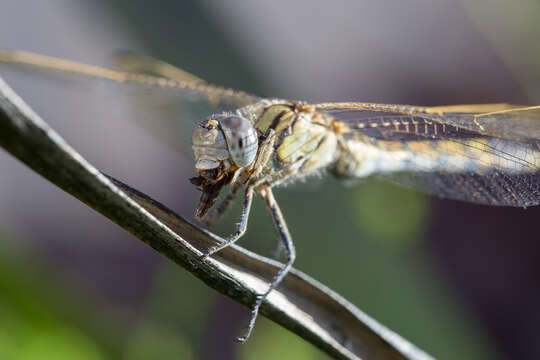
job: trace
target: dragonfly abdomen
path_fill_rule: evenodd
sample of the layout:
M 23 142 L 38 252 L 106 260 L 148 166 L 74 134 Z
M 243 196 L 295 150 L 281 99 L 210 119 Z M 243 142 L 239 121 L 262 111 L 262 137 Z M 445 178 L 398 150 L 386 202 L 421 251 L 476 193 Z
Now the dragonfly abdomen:
M 423 172 L 470 173 L 485 174 L 496 170 L 512 174 L 529 173 L 535 173 L 539 171 L 540 161 L 540 152 L 535 150 L 528 144 L 523 144 L 512 141 L 486 137 L 459 140 L 455 139 L 414 141 L 387 141 L 358 136 L 355 138 L 342 141 L 342 151 L 335 170 L 339 175 L 351 177 L 363 177 L 375 174 L 381 174 L 408 171 L 415 172 Z

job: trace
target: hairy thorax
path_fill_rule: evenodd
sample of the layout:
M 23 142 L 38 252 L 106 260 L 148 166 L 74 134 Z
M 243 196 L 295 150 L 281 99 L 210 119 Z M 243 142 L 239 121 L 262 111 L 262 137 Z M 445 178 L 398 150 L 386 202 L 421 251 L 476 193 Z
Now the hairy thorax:
M 203 217 L 214 204 L 222 188 L 228 185 L 236 187 L 249 186 L 275 186 L 320 173 L 336 160 L 338 151 L 338 142 L 332 118 L 326 114 L 314 111 L 311 107 L 302 104 L 276 100 L 264 100 L 255 104 L 244 107 L 233 113 L 226 113 L 213 116 L 204 120 L 195 131 L 193 135 L 193 147 L 195 158 L 195 166 L 199 176 L 190 180 L 202 192 L 200 204 L 196 213 L 198 217 Z

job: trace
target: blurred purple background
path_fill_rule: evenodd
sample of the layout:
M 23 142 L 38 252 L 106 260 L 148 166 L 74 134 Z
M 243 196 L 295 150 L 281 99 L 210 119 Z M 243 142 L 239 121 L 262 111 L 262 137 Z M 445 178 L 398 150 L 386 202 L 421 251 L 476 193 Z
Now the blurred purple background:
M 518 10 L 502 1 L 492 4 L 484 14 L 485 2 L 429 0 L 391 1 L 245 1 L 159 2 L 129 1 L 92 2 L 59 0 L 22 2 L 6 0 L 0 14 L 0 47 L 16 48 L 98 64 L 107 64 L 109 55 L 119 49 L 138 50 L 177 65 L 220 85 L 242 88 L 260 95 L 307 100 L 354 100 L 425 105 L 496 102 L 539 104 L 538 27 L 534 18 L 537 4 L 526 0 Z M 353 226 L 354 215 L 338 215 L 326 225 L 331 236 L 314 242 L 306 229 L 313 223 L 312 214 L 300 212 L 289 221 L 298 245 L 299 267 L 352 300 L 355 304 L 439 359 L 478 358 L 534 359 L 540 357 L 540 251 L 536 223 L 540 210 L 485 207 L 431 198 L 425 221 L 412 240 L 395 248 L 382 244 L 350 244 L 349 237 L 370 238 L 371 231 Z M 248 358 L 265 350 L 264 340 L 242 349 L 230 341 L 247 319 L 247 311 L 235 304 L 205 288 L 113 224 L 37 176 L 5 152 L 0 152 L 0 234 L 6 254 L 19 242 L 44 269 L 44 277 L 53 282 L 66 282 L 92 304 L 76 306 L 74 312 L 92 312 L 106 324 L 108 316 L 112 325 L 80 326 L 97 339 L 100 326 L 112 327 L 101 336 L 131 343 L 140 336 L 126 337 L 134 328 L 178 330 L 167 335 L 175 339 L 185 335 L 189 356 L 196 358 Z M 131 123 L 130 118 L 154 116 L 105 85 L 96 90 L 83 84 L 65 83 L 2 68 L 0 73 L 31 106 L 97 167 L 163 202 L 185 216 L 190 216 L 198 197 L 186 180 L 192 174 L 190 158 L 179 156 L 177 151 Z M 298 186 L 277 195 L 285 213 L 295 214 L 295 201 L 306 208 L 351 209 L 349 192 L 333 185 L 321 187 L 320 204 Z M 103 340 L 96 341 L 110 353 L 128 358 L 136 352 Z M 272 231 L 264 214 L 250 224 L 257 232 Z M 356 267 L 359 277 L 353 285 L 341 275 Z M 272 344 L 287 344 L 292 335 L 286 333 L 284 340 L 273 340 Z M 317 358 L 320 354 L 306 352 L 296 358 Z M 231 222 L 219 228 L 221 234 L 231 230 Z M 182 302 L 182 311 L 174 312 L 175 301 Z M 271 235 L 265 249 L 273 248 Z M 242 245 L 258 248 L 248 240 Z

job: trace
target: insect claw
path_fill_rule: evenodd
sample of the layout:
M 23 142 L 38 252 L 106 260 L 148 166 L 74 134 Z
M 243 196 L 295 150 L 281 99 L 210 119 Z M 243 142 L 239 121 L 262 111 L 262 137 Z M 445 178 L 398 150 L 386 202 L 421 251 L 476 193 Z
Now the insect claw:
M 206 252 L 202 254 L 199 258 L 200 262 L 205 262 L 209 256 L 213 254 L 212 250 L 214 249 L 212 248 L 210 249 Z
M 237 336 L 236 341 L 240 343 L 245 343 L 247 341 L 247 337 L 245 336 L 241 336 L 243 337 L 238 337 Z

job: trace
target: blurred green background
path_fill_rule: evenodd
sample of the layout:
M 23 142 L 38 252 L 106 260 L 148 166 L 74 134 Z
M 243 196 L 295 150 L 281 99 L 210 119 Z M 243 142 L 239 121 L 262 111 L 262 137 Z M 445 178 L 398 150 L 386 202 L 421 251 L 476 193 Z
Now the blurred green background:
M 34 51 L 100 64 L 116 49 L 135 49 L 167 61 L 217 84 L 242 89 L 264 96 L 314 100 L 357 100 L 425 105 L 490 102 L 538 103 L 538 34 L 536 2 L 524 2 L 519 10 L 499 0 L 486 16 L 482 1 L 340 1 L 335 4 L 320 1 L 266 2 L 159 1 L 150 3 L 141 0 L 20 2 L 8 0 L 0 17 L 0 46 Z M 277 190 L 276 196 L 290 227 L 299 254 L 295 266 L 338 292 L 365 312 L 439 359 L 535 358 L 540 357 L 537 302 L 540 250 L 534 241 L 536 209 L 496 209 L 431 199 L 421 194 L 371 178 L 349 187 L 328 178 Z M 249 342 L 242 346 L 233 341 L 248 321 L 249 311 L 223 297 L 28 170 L 5 153 L 0 155 L 0 359 L 322 359 L 326 355 L 278 326 L 261 317 Z M 177 158 L 177 150 L 139 132 L 127 118 L 137 111 L 116 110 L 115 87 L 91 88 L 29 74 L 1 70 L 4 77 L 51 124 L 97 166 L 165 203 L 185 216 L 191 216 L 198 197 L 186 180 L 193 174 L 189 158 Z M 240 245 L 270 256 L 276 245 L 271 220 L 261 203 L 256 202 L 247 233 Z M 238 204 L 214 230 L 221 235 L 232 231 L 239 209 Z M 154 112 L 156 118 L 174 115 Z M 258 243 L 249 239 L 255 233 Z

